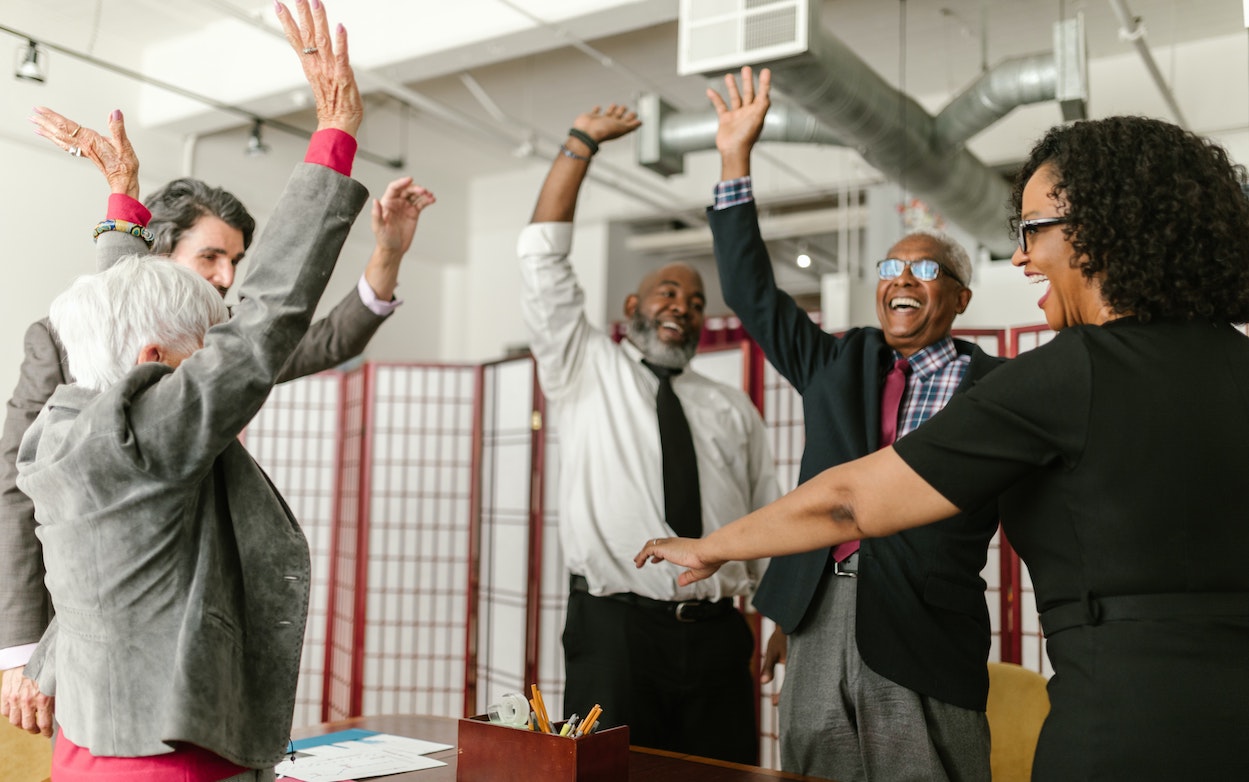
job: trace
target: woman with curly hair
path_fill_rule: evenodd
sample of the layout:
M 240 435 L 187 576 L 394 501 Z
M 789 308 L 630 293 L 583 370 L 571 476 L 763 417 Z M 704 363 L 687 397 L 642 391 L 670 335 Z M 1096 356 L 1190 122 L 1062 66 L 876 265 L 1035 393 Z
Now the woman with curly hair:
M 1249 339 L 1231 324 L 1249 321 L 1249 202 L 1240 190 L 1246 174 L 1211 142 L 1161 121 L 1123 117 L 1056 127 L 1034 148 L 1017 181 L 1013 199 L 1019 247 L 1012 260 L 1032 282 L 1049 282 L 1038 304 L 1058 336 L 989 375 L 891 448 L 827 471 L 780 500 L 700 540 L 664 539 L 648 542 L 636 562 L 670 560 L 687 568 L 681 584 L 705 577 L 724 561 L 794 553 L 866 536 L 883 536 L 998 500 L 1006 533 L 1030 569 L 1055 674 L 1050 683 L 1051 710 L 1036 751 L 1034 780 L 1249 779 L 1249 663 L 1249 496 L 1242 490 L 1249 458 Z

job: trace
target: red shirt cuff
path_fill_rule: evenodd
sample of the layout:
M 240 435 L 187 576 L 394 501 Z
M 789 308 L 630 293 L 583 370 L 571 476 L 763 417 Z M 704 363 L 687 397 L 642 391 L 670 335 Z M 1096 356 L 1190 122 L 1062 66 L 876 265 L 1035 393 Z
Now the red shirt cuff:
M 109 198 L 106 219 L 126 221 L 146 227 L 151 219 L 151 213 L 142 203 L 124 194 L 118 193 L 112 193 Z
M 352 136 L 341 130 L 331 128 L 317 131 L 312 135 L 304 162 L 326 166 L 343 175 L 350 177 L 354 158 L 358 147 L 357 140 Z

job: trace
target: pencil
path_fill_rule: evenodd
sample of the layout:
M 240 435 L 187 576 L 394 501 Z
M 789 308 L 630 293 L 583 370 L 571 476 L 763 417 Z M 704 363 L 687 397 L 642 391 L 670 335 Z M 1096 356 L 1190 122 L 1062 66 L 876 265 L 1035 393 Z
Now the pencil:
M 601 706 L 596 703 L 578 728 L 577 733 L 577 737 L 588 734 L 593 728 L 595 724 L 602 712 Z
M 549 732 L 544 724 L 540 708 L 537 701 L 531 698 L 529 701 L 533 709 L 534 719 L 537 729 L 542 732 Z
M 542 723 L 544 732 L 551 733 L 551 724 L 549 718 L 541 693 L 536 684 L 532 684 L 531 688 L 533 696 L 533 703 L 534 707 L 537 712 Z

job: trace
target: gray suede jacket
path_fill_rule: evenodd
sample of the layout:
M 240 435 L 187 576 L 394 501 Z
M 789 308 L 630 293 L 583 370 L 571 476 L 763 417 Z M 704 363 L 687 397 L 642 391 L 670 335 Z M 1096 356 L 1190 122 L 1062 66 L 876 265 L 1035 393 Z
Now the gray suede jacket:
M 65 735 L 97 756 L 145 756 L 171 751 L 170 742 L 191 742 L 242 766 L 270 767 L 280 758 L 289 735 L 308 600 L 310 563 L 306 540 L 279 493 L 236 438 L 265 399 L 307 328 L 351 225 L 368 195 L 363 186 L 320 165 L 300 164 L 254 250 L 251 268 L 232 319 L 208 331 L 203 348 L 175 368 L 143 363 L 102 393 L 71 385 L 58 388 L 22 442 L 18 457 L 19 488 L 34 500 L 49 589 L 58 613 L 26 671 L 42 685 L 55 675 L 58 720 Z

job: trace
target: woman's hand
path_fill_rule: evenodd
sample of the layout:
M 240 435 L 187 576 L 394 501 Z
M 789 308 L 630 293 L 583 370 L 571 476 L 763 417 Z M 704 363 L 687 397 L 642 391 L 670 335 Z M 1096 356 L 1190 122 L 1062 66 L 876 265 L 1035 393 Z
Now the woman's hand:
M 295 15 L 281 2 L 276 2 L 276 11 L 288 41 L 300 58 L 306 79 L 311 87 L 314 97 L 319 130 L 334 128 L 355 136 L 363 118 L 363 104 L 349 60 L 346 29 L 337 24 L 333 40 L 329 33 L 324 4 L 316 0 L 295 0 Z
M 139 161 L 127 137 L 121 110 L 113 110 L 108 121 L 110 137 L 106 138 L 95 130 L 83 126 L 45 107 L 36 107 L 30 120 L 36 127 L 35 132 L 72 155 L 87 158 L 104 174 L 112 192 L 126 195 L 137 200 L 139 196 L 139 185 L 138 181 Z
M 677 584 L 683 587 L 711 576 L 724 564 L 724 560 L 716 560 L 708 557 L 704 551 L 706 539 L 672 538 L 664 538 L 650 540 L 634 559 L 636 568 L 642 568 L 648 560 L 654 564 L 665 560 L 688 569 L 678 575 Z

